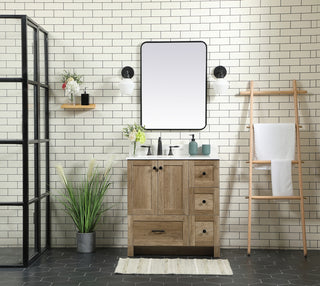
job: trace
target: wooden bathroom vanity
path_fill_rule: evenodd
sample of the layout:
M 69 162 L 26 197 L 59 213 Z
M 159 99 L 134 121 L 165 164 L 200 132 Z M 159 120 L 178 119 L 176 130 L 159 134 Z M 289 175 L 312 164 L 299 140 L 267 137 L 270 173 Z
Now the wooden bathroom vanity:
M 220 257 L 219 216 L 219 159 L 207 156 L 197 156 L 175 157 L 171 158 L 167 156 L 149 156 L 145 157 L 127 157 L 128 179 L 128 256 L 134 256 L 136 248 L 149 247 L 152 254 L 152 249 L 168 249 L 191 248 L 196 250 L 201 247 L 211 249 L 214 257 Z

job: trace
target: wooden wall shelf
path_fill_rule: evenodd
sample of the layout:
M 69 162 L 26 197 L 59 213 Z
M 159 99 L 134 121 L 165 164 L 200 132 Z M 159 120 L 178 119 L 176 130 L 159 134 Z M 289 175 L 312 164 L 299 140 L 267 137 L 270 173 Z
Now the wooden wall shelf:
M 94 104 L 85 105 L 75 104 L 77 105 L 69 104 L 63 104 L 62 103 L 61 108 L 66 109 L 74 109 L 72 110 L 81 109 L 95 109 L 96 105 Z

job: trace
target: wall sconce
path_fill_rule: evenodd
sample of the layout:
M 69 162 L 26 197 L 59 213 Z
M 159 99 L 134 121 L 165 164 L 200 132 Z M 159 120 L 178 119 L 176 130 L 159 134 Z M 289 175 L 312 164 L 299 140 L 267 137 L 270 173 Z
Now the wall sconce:
M 134 71 L 132 67 L 128 66 L 127 66 L 122 69 L 121 74 L 123 78 L 120 83 L 119 85 L 120 89 L 122 95 L 131 95 L 133 91 L 134 87 L 134 83 L 131 79 L 134 75 Z
M 227 73 L 226 68 L 223 66 L 217 66 L 214 70 L 214 75 L 216 79 L 213 83 L 214 94 L 220 94 L 218 95 L 225 93 L 229 86 L 229 84 L 225 77 Z

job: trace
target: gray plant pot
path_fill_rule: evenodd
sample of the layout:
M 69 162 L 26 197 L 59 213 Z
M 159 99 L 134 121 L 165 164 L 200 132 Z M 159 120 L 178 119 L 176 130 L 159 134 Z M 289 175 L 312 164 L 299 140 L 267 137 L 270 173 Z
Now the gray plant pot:
M 80 253 L 91 253 L 95 251 L 96 243 L 96 234 L 95 232 L 87 233 L 79 233 L 78 231 L 77 236 L 77 251 Z

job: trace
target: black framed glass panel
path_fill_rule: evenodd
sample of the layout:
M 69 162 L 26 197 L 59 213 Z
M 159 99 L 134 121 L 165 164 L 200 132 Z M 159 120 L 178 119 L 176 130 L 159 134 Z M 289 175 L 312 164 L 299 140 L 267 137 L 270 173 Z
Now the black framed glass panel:
M 35 118 L 36 106 L 36 101 L 35 97 L 36 87 L 30 84 L 28 86 L 28 132 L 29 140 L 35 139 L 35 130 L 36 126 L 35 124 L 36 116 Z
M 39 71 L 40 83 L 44 84 L 48 84 L 46 82 L 46 68 L 45 70 L 46 64 L 46 35 L 41 31 L 39 31 Z
M 39 107 L 39 120 L 40 134 L 39 138 L 42 139 L 46 139 L 46 109 L 45 92 L 46 92 L 45 88 L 42 88 L 41 86 L 40 90 Z
M 47 209 L 48 203 L 48 197 L 46 196 L 47 197 L 43 197 L 40 202 L 40 211 L 41 213 L 40 218 L 41 222 L 40 226 L 41 240 L 41 250 L 45 250 L 47 246 L 47 238 L 48 240 L 47 231 L 47 224 L 46 222 L 48 218 L 48 207 Z
M 21 83 L 11 82 L 0 82 L 0 128 L 0 140 L 22 140 L 22 102 Z
M 0 77 L 11 78 L 21 77 L 21 70 L 22 66 L 21 61 L 21 19 L 10 19 L 0 18 L 0 39 L 1 37 L 0 46 Z
M 15 266 L 27 266 L 38 257 L 46 249 L 50 246 L 50 228 L 49 161 L 48 98 L 49 94 L 48 85 L 48 61 L 47 32 L 26 15 L 0 15 L 0 34 L 2 38 L 0 42 L 0 173 L 0 267 Z M 38 63 L 40 56 L 42 62 Z M 41 45 L 38 38 L 41 37 Z M 6 248 L 10 250 L 5 253 Z M 9 253 L 10 257 L 5 256 Z
M 47 169 L 46 164 L 46 158 L 47 152 L 46 143 L 40 143 L 39 146 L 40 150 L 39 155 L 39 163 L 40 173 L 39 171 L 40 179 L 40 187 L 39 185 L 40 192 L 39 196 L 40 196 L 46 193 L 48 188 L 48 186 L 46 180 L 46 173 Z
M 35 146 L 34 144 L 30 144 L 28 147 L 29 157 L 28 161 L 29 167 L 29 173 L 28 171 L 29 179 L 29 201 L 35 198 L 35 186 L 36 182 L 35 173 Z
M 1 143 L 0 148 L 0 203 L 17 203 L 23 201 L 23 196 L 22 175 L 23 171 L 22 152 L 22 147 L 19 145 L 2 145 Z M 1 212 L 0 215 L 1 218 Z
M 0 206 L 0 246 L 0 265 L 7 266 L 22 266 L 23 261 L 22 258 L 22 250 L 23 234 L 22 227 L 23 229 L 22 211 L 22 207 L 16 206 Z
M 27 29 L 27 50 L 28 68 L 28 79 L 31 80 L 35 80 L 34 75 L 35 77 L 35 69 L 34 67 L 35 63 L 34 59 L 35 55 L 35 29 L 32 27 L 28 26 Z
M 38 253 L 37 249 L 36 238 L 37 234 L 36 229 L 36 218 L 37 220 L 36 208 L 35 203 L 31 203 L 30 205 L 29 203 L 29 244 L 28 251 L 29 259 L 30 259 Z

